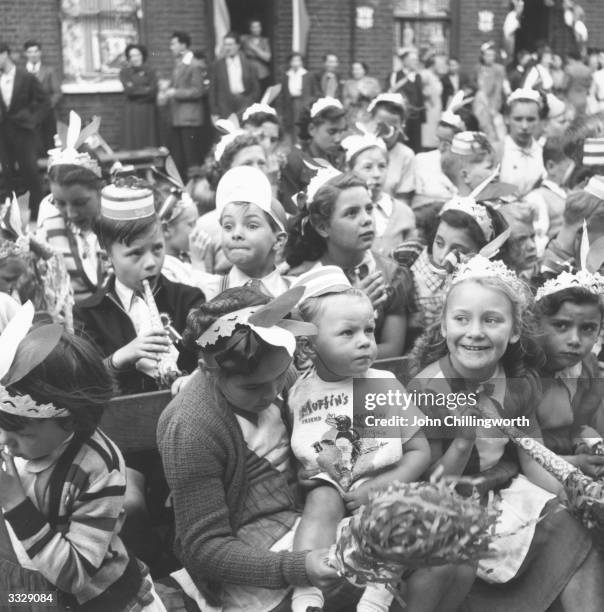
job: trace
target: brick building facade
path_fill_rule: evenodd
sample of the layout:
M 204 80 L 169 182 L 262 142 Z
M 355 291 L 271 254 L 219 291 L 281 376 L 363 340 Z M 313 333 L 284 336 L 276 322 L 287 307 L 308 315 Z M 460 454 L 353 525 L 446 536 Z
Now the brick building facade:
M 312 70 L 318 69 L 324 52 L 332 51 L 338 54 L 345 72 L 353 59 L 362 59 L 368 63 L 373 75 L 383 80 L 391 67 L 393 51 L 398 43 L 396 33 L 401 21 L 396 9 L 405 3 L 395 0 L 305 0 L 310 22 L 306 65 Z M 142 16 L 139 26 L 140 41 L 149 49 L 149 61 L 163 77 L 169 77 L 172 65 L 168 47 L 170 34 L 175 30 L 185 30 L 191 34 L 194 49 L 204 49 L 211 58 L 214 46 L 212 0 L 141 0 Z M 442 4 L 451 7 L 445 24 L 448 52 L 458 57 L 464 66 L 471 67 L 476 62 L 480 45 L 486 40 L 500 41 L 502 27 L 509 2 L 505 0 L 452 0 Z M 46 63 L 62 67 L 60 0 L 0 0 L 0 27 L 2 38 L 18 50 L 27 38 L 36 38 L 42 43 Z M 273 44 L 273 68 L 277 75 L 283 70 L 291 48 L 292 4 L 291 0 L 226 0 L 235 22 L 241 25 L 247 16 L 260 15 Z M 114 93 L 69 93 L 64 96 L 60 111 L 63 116 L 72 107 L 86 119 L 98 113 L 103 118 L 102 134 L 113 147 L 119 147 L 122 94 Z M 590 35 L 590 45 L 604 48 L 604 3 L 600 0 L 582 0 Z M 373 9 L 371 28 L 357 28 L 357 10 L 360 6 Z M 479 11 L 492 12 L 492 31 L 479 29 Z

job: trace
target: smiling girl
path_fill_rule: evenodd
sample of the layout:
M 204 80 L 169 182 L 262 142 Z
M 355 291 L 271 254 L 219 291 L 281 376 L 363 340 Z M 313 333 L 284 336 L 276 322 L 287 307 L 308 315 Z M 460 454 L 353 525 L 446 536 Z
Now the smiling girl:
M 517 461 L 510 465 L 503 460 L 507 439 L 486 425 L 444 426 L 431 431 L 432 469 L 443 468 L 445 475 L 479 475 L 478 487 L 483 492 L 502 485 L 502 514 L 496 529 L 501 535 L 495 546 L 496 557 L 479 563 L 479 577 L 467 601 L 467 609 L 473 611 L 492 611 L 545 612 L 558 597 L 564 611 L 601 609 L 604 593 L 601 583 L 602 561 L 592 549 L 589 535 L 568 512 L 560 508 L 557 497 L 562 487 L 523 451 L 519 451 Z M 540 397 L 538 379 L 527 367 L 532 364 L 526 351 L 533 346 L 526 333 L 531 296 L 527 286 L 502 264 L 476 256 L 458 270 L 445 297 L 440 333 L 427 336 L 416 356 L 420 366 L 429 363 L 409 386 L 413 389 L 438 393 L 474 394 L 477 407 L 472 408 L 460 399 L 453 411 L 433 405 L 419 407 L 432 417 L 460 416 L 478 414 L 488 419 L 493 416 L 526 417 L 525 435 L 539 439 L 541 435 L 535 412 Z M 519 469 L 521 474 L 509 481 Z
M 372 251 L 375 235 L 373 212 L 374 206 L 364 180 L 350 173 L 335 177 L 322 186 L 297 218 L 294 226 L 290 231 L 285 250 L 286 262 L 292 267 L 291 274 L 296 275 L 324 265 L 335 265 L 342 268 L 352 285 L 364 291 L 371 300 L 377 315 L 375 333 L 378 346 L 378 358 L 394 357 L 402 354 L 407 326 L 406 315 L 405 290 L 398 276 L 398 270 L 395 264 Z

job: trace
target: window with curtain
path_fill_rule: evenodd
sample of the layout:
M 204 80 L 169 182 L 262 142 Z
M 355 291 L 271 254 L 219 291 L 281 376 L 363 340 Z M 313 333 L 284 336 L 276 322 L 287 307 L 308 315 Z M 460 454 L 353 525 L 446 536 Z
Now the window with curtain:
M 61 22 L 64 80 L 66 84 L 77 84 L 96 83 L 108 81 L 117 81 L 120 68 L 124 60 L 124 51 L 126 44 L 139 41 L 139 27 L 142 16 L 142 0 L 61 0 Z
M 394 14 L 396 22 L 396 41 L 398 47 L 408 47 L 425 48 L 429 47 L 439 50 L 449 51 L 450 37 L 450 16 L 451 0 L 395 0 L 394 7 Z

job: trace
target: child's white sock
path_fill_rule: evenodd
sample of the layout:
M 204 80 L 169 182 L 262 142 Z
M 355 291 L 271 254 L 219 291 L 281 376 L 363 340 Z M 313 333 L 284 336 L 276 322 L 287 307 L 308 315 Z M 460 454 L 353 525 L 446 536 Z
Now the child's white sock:
M 308 607 L 317 607 L 322 609 L 324 604 L 324 598 L 321 590 L 315 587 L 310 586 L 308 587 L 296 587 L 293 592 L 292 597 L 292 612 L 306 612 Z
M 356 608 L 357 612 L 388 612 L 390 606 L 394 598 L 392 594 L 388 591 L 384 585 L 380 584 L 368 584 L 364 591 L 362 596 Z

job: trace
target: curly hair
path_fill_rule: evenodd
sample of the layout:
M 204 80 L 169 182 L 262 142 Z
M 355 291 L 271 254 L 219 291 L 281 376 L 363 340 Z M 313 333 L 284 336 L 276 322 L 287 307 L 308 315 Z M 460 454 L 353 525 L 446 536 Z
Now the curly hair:
M 65 187 L 69 187 L 75 185 L 80 185 L 90 190 L 96 191 L 100 191 L 103 185 L 103 181 L 91 170 L 87 168 L 73 164 L 60 164 L 51 167 L 48 172 L 48 178 L 50 182 Z
M 209 161 L 204 166 L 206 169 L 206 176 L 211 188 L 215 191 L 218 183 L 222 177 L 232 166 L 235 156 L 243 150 L 249 147 L 257 146 L 261 147 L 261 143 L 257 136 L 246 132 L 237 136 L 226 146 L 222 155 L 217 162 L 213 157 L 209 157 Z
M 334 212 L 336 202 L 341 193 L 348 189 L 358 187 L 366 187 L 366 182 L 354 173 L 350 172 L 331 179 L 317 191 L 312 201 L 302 208 L 302 210 L 296 217 L 288 233 L 288 238 L 284 250 L 285 259 L 291 267 L 295 267 L 306 261 L 316 261 L 325 253 L 327 246 L 326 239 L 318 234 L 316 227 L 322 223 L 329 222 Z
M 187 317 L 186 325 L 183 335 L 183 345 L 190 350 L 195 351 L 199 350 L 197 340 L 217 319 L 226 314 L 248 307 L 266 304 L 270 301 L 269 297 L 255 289 L 245 286 L 228 288 L 208 302 L 204 303 L 198 308 L 191 311 Z
M 63 331 L 58 343 L 46 358 L 19 381 L 7 387 L 10 394 L 30 395 L 37 403 L 50 403 L 69 412 L 69 417 L 60 418 L 65 428 L 80 436 L 90 435 L 98 425 L 104 409 L 114 392 L 114 384 L 96 347 L 86 338 Z M 18 431 L 30 423 L 33 419 L 7 414 L 0 411 L 0 428 L 11 431 Z M 35 337 L 26 336 L 20 346 L 25 350 L 35 341 Z
M 544 362 L 544 357 L 535 340 L 537 327 L 534 311 L 532 295 L 529 286 L 523 283 L 523 290 L 521 295 L 503 279 L 496 277 L 485 277 L 465 280 L 460 283 L 450 286 L 445 296 L 440 318 L 420 336 L 409 355 L 409 360 L 412 365 L 409 371 L 410 378 L 417 375 L 428 365 L 438 360 L 449 352 L 441 330 L 441 321 L 446 314 L 448 298 L 453 288 L 468 282 L 475 282 L 484 287 L 503 293 L 512 305 L 513 332 L 521 337 L 517 343 L 509 344 L 502 358 L 501 362 L 507 377 L 521 377 L 525 375 L 528 368 L 540 368 Z

